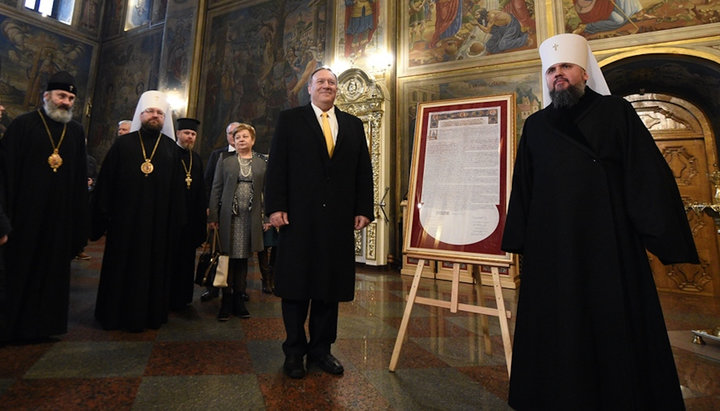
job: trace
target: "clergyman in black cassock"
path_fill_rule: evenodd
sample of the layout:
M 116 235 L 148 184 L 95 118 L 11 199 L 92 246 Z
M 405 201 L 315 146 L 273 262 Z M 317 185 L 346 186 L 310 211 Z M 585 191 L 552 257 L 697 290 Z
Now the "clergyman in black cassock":
M 194 146 L 200 121 L 189 118 L 181 118 L 177 120 L 176 135 L 177 147 L 179 158 L 180 176 L 184 187 L 183 194 L 187 216 L 183 225 L 179 230 L 178 242 L 173 260 L 174 265 L 170 287 L 170 309 L 175 310 L 182 309 L 192 302 L 194 287 L 194 281 L 196 250 L 206 238 L 207 205 L 206 190 L 204 185 L 203 166 L 200 156 L 192 150 Z
M 518 147 L 502 246 L 503 250 L 523 254 L 508 403 L 517 410 L 684 410 L 680 386 L 655 285 L 648 262 L 646 248 L 666 264 L 699 261 L 675 179 L 653 139 L 629 102 L 619 97 L 599 94 L 589 87 L 597 65 L 584 37 L 566 33 L 546 40 L 540 48 L 548 93 L 553 104 L 527 118 Z
M 87 242 L 87 215 L 88 209 L 85 136 L 82 125 L 72 119 L 72 108 L 77 91 L 72 76 L 65 71 L 54 74 L 49 80 L 43 107 L 19 116 L 11 123 L 0 143 L 0 196 L 3 208 L 13 227 L 4 250 L 6 261 L 5 279 L 6 299 L 0 310 L 6 319 L 5 326 L 0 331 L 0 340 L 23 340 L 38 339 L 65 333 L 67 329 L 71 261 Z
M 170 115 L 165 95 L 157 91 L 147 91 L 140 97 L 130 133 L 117 137 L 103 161 L 94 193 L 92 211 L 92 239 L 96 240 L 106 233 L 106 239 L 95 312 L 95 316 L 105 330 L 122 329 L 136 333 L 147 328 L 156 329 L 167 321 L 169 308 L 169 288 L 179 229 L 184 222 L 184 201 L 181 190 L 185 188 L 176 144 L 170 136 L 174 135 Z

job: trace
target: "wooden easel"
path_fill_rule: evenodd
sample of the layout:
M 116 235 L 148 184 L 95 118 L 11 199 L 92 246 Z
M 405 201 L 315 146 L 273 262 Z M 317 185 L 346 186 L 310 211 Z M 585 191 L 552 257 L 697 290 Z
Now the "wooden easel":
M 498 317 L 500 325 L 508 374 L 510 376 L 512 353 L 512 348 L 507 319 L 511 317 L 511 312 L 506 310 L 499 275 L 498 263 L 486 264 L 491 266 L 491 272 L 495 297 L 497 308 L 490 308 L 468 304 L 458 303 L 458 297 L 460 262 L 453 263 L 453 272 L 450 301 L 416 296 L 425 260 L 420 257 L 411 287 L 389 366 L 390 371 L 395 371 L 405 337 L 412 309 L 415 303 L 449 309 L 453 314 L 458 311 L 471 312 L 484 315 Z M 479 275 L 476 281 L 476 286 L 482 287 Z M 489 342 L 486 335 L 486 351 Z M 483 325 L 486 326 L 486 320 L 483 320 Z

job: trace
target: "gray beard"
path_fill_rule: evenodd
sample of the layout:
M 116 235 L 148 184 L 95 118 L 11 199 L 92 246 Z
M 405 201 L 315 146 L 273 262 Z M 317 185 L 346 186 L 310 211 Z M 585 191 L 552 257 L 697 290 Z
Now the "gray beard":
M 59 107 L 52 102 L 53 101 L 49 100 L 44 100 L 43 108 L 48 116 L 55 121 L 62 123 L 69 123 L 72 119 L 73 113 L 71 108 L 67 110 Z
M 563 90 L 552 90 L 549 92 L 552 102 L 553 108 L 568 108 L 576 105 L 583 96 L 585 92 L 585 84 L 580 83 Z

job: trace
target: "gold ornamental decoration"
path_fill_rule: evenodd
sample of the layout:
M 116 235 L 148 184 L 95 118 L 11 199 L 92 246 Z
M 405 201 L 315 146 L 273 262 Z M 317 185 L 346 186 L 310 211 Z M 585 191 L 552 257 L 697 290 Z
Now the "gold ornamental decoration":
M 67 124 L 66 122 L 63 126 L 63 129 L 58 143 L 56 145 L 48 126 L 46 121 L 40 109 L 37 110 L 43 123 L 47 133 L 52 146 L 53 150 L 52 154 L 48 158 L 48 163 L 51 168 L 53 172 L 57 172 L 57 169 L 63 164 L 63 160 L 59 153 L 59 149 L 63 141 L 66 134 Z
M 54 172 L 57 172 L 57 169 L 63 164 L 63 160 L 61 156 L 59 155 L 58 150 L 56 147 L 48 158 L 48 163 Z
M 191 173 L 193 162 L 193 154 L 191 150 L 188 150 L 190 159 L 189 162 L 189 167 L 185 165 L 184 159 L 181 159 L 182 164 L 186 175 L 185 181 L 187 186 L 188 191 L 191 187 L 192 182 Z
M 151 157 L 147 157 L 145 148 L 142 140 L 142 136 L 140 130 L 138 132 L 139 138 L 142 150 L 142 154 L 145 161 L 141 164 L 140 169 L 145 175 L 145 177 L 149 177 L 147 176 L 154 171 L 154 166 L 151 161 L 155 154 L 161 138 L 161 132 L 159 134 L 152 152 L 150 156 Z
M 146 177 L 151 173 L 154 171 L 154 167 L 150 160 L 146 158 L 144 162 L 142 163 L 140 167 L 141 171 L 145 174 Z

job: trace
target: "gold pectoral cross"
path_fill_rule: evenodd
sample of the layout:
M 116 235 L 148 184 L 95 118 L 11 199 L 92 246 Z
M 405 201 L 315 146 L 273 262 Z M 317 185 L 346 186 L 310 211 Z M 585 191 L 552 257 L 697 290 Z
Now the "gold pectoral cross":
M 185 180 L 187 187 L 187 189 L 190 189 L 191 187 L 192 179 L 189 173 L 186 176 Z

